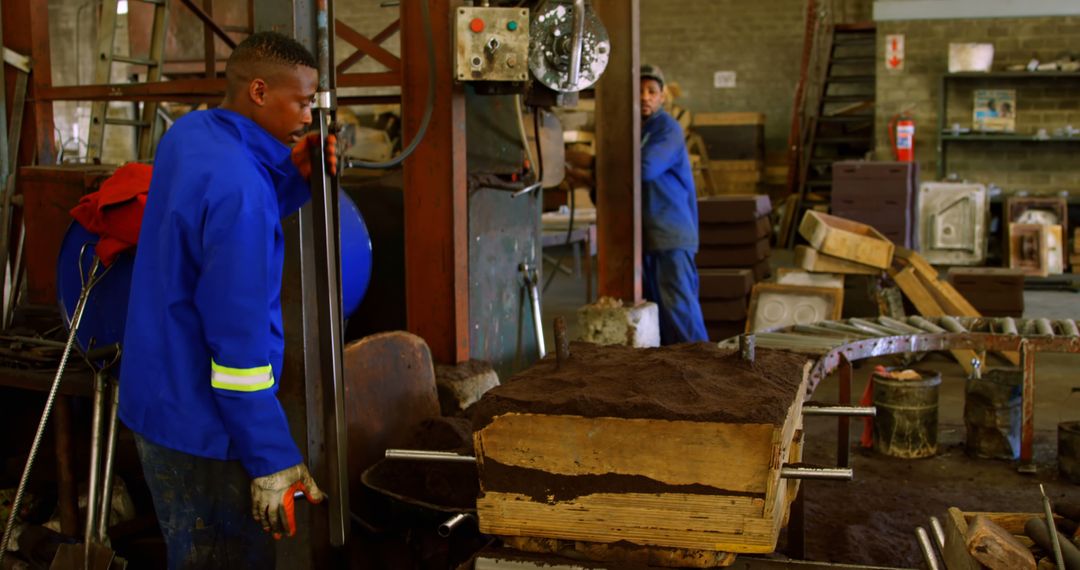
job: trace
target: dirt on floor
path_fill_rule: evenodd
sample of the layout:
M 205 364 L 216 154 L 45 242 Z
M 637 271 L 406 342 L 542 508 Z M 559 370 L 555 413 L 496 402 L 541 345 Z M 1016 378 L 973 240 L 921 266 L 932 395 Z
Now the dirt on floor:
M 804 482 L 806 527 L 806 559 L 819 561 L 915 568 L 925 567 L 914 530 L 919 526 L 930 529 L 929 517 L 935 516 L 942 520 L 949 506 L 966 511 L 1015 512 L 1042 512 L 1039 484 L 1044 484 L 1051 501 L 1080 501 L 1080 486 L 1059 479 L 1055 464 L 1039 464 L 1037 474 L 1020 474 L 1013 462 L 968 457 L 963 450 L 964 426 L 942 425 L 939 431 L 939 452 L 935 457 L 923 459 L 902 459 L 887 457 L 868 450 L 853 451 L 851 458 L 855 476 L 851 482 Z M 821 464 L 835 463 L 835 423 L 808 436 L 805 460 Z M 1056 434 L 1051 432 L 1037 432 L 1036 458 L 1054 458 Z M 852 441 L 856 441 L 861 428 L 853 425 Z

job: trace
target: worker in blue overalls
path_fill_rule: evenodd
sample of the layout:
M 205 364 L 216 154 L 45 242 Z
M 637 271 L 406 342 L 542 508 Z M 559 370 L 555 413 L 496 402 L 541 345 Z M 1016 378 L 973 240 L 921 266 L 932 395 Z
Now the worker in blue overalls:
M 689 158 L 680 124 L 664 111 L 664 76 L 657 66 L 645 65 L 640 68 L 640 97 L 642 124 L 641 161 L 642 172 L 643 284 L 645 298 L 658 304 L 661 344 L 668 344 L 708 340 L 698 297 L 699 281 L 694 259 L 698 246 L 698 220 L 696 192 Z
M 169 568 L 229 569 L 274 568 L 273 537 L 295 533 L 294 492 L 303 492 L 311 503 L 324 499 L 305 465 L 276 394 L 280 382 L 284 347 L 280 298 L 284 245 L 281 221 L 309 200 L 310 150 L 320 136 L 307 133 L 317 86 L 316 60 L 303 45 L 278 33 L 257 33 L 236 46 L 226 65 L 227 92 L 219 108 L 189 113 L 175 122 L 158 145 L 134 266 L 121 372 L 119 416 L 136 435 L 136 444 L 167 547 Z M 333 138 L 327 140 L 328 167 L 337 169 Z

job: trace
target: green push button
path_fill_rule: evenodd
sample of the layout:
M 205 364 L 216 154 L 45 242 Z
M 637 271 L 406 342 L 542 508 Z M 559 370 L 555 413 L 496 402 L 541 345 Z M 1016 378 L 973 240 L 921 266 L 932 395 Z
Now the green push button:
M 507 24 L 507 29 L 512 32 L 517 30 L 518 28 L 518 23 L 515 21 L 509 21 Z

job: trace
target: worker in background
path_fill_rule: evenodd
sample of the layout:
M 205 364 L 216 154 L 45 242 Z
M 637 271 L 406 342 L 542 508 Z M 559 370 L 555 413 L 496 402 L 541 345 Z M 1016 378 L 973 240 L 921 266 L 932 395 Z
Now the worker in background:
M 274 568 L 273 537 L 295 533 L 293 493 L 301 490 L 313 504 L 325 498 L 306 468 L 277 397 L 284 349 L 280 298 L 283 264 L 282 220 L 309 200 L 310 152 L 320 136 L 307 133 L 317 86 L 316 60 L 300 43 L 277 33 L 257 33 L 236 46 L 226 65 L 227 91 L 220 108 L 193 112 L 177 120 L 158 147 L 135 260 L 121 371 L 119 416 L 135 434 L 137 447 L 167 547 L 169 568 L 227 569 Z M 326 147 L 330 171 L 336 171 L 335 141 L 329 137 Z
M 658 305 L 661 343 L 668 344 L 708 340 L 698 298 L 699 281 L 694 259 L 698 246 L 698 224 L 697 201 L 692 172 L 682 130 L 677 121 L 664 111 L 664 76 L 657 66 L 643 65 L 640 71 L 640 97 L 642 121 L 641 163 L 642 173 L 643 283 L 645 297 Z

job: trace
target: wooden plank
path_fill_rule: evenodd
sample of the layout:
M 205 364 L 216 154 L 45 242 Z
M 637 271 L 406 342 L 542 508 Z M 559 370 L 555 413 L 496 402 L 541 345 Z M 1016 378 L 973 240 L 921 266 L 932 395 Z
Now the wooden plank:
M 914 267 L 909 266 L 900 271 L 890 270 L 889 274 L 923 317 L 938 317 L 945 316 L 945 312 L 932 295 L 926 289 L 916 275 Z M 964 369 L 966 374 L 970 375 L 973 371 L 971 360 L 977 356 L 974 350 L 959 349 L 949 351 Z
M 641 546 L 619 542 L 610 544 L 519 536 L 517 537 L 501 537 L 504 545 L 515 550 L 539 554 L 553 554 L 575 559 L 585 558 L 595 561 L 648 567 L 709 568 L 730 566 L 735 560 L 737 554 L 729 552 L 698 550 L 652 546 Z
M 808 210 L 800 223 L 799 232 L 810 244 L 815 249 L 826 254 L 883 269 L 888 268 L 892 262 L 895 245 L 879 232 L 870 226 L 835 216 Z
M 577 416 L 510 413 L 497 417 L 477 435 L 478 456 L 510 466 L 541 470 L 560 475 L 613 474 L 638 475 L 673 485 L 700 484 L 731 491 L 765 494 L 769 475 L 775 426 L 768 424 L 738 424 L 615 418 L 585 418 Z M 653 441 L 648 453 L 640 453 L 641 441 Z
M 596 86 L 596 136 L 597 217 L 605 221 L 598 228 L 599 295 L 612 297 L 634 305 L 642 300 L 641 269 L 642 252 L 640 171 L 641 167 L 639 99 L 639 22 L 640 0 L 596 0 L 592 7 L 608 31 L 611 43 L 608 67 Z
M 982 564 L 977 561 L 968 553 L 966 545 L 966 538 L 968 526 L 963 513 L 958 509 L 954 507 L 949 509 L 942 523 L 945 533 L 945 546 L 942 553 L 947 570 L 981 570 L 985 568 Z
M 434 32 L 436 76 L 443 79 L 436 82 L 433 114 L 427 133 L 404 167 L 405 249 L 405 289 L 408 330 L 428 342 L 434 361 L 451 364 L 469 359 L 468 258 L 467 196 L 465 144 L 465 101 L 463 87 L 452 81 L 453 57 L 451 46 L 453 7 L 461 4 L 460 0 L 432 0 L 431 11 Z M 405 65 L 402 74 L 404 139 L 406 143 L 415 137 L 423 115 L 428 81 L 426 66 Z M 402 53 L 404 61 L 425 61 L 426 45 L 421 33 L 419 3 L 406 2 L 401 5 Z
M 693 126 L 722 126 L 745 125 L 765 125 L 765 116 L 763 113 L 751 112 L 732 112 L 730 113 L 698 113 L 694 115 Z
M 969 527 L 966 536 L 966 543 L 969 554 L 981 563 L 995 570 L 1034 570 L 1036 566 L 1035 558 L 1030 551 L 1007 531 L 984 516 L 977 516 Z
M 964 512 L 963 514 L 966 522 L 970 524 L 977 516 L 983 516 L 1004 529 L 1011 534 L 1019 536 L 1024 535 L 1024 526 L 1031 518 L 1040 518 L 1045 520 L 1045 513 L 1018 513 L 996 512 Z M 1055 522 L 1059 522 L 1064 519 L 1059 515 L 1055 515 Z
M 812 248 L 801 245 L 795 247 L 795 262 L 798 267 L 811 272 L 826 273 L 854 274 L 877 275 L 881 273 L 880 269 L 824 254 Z

